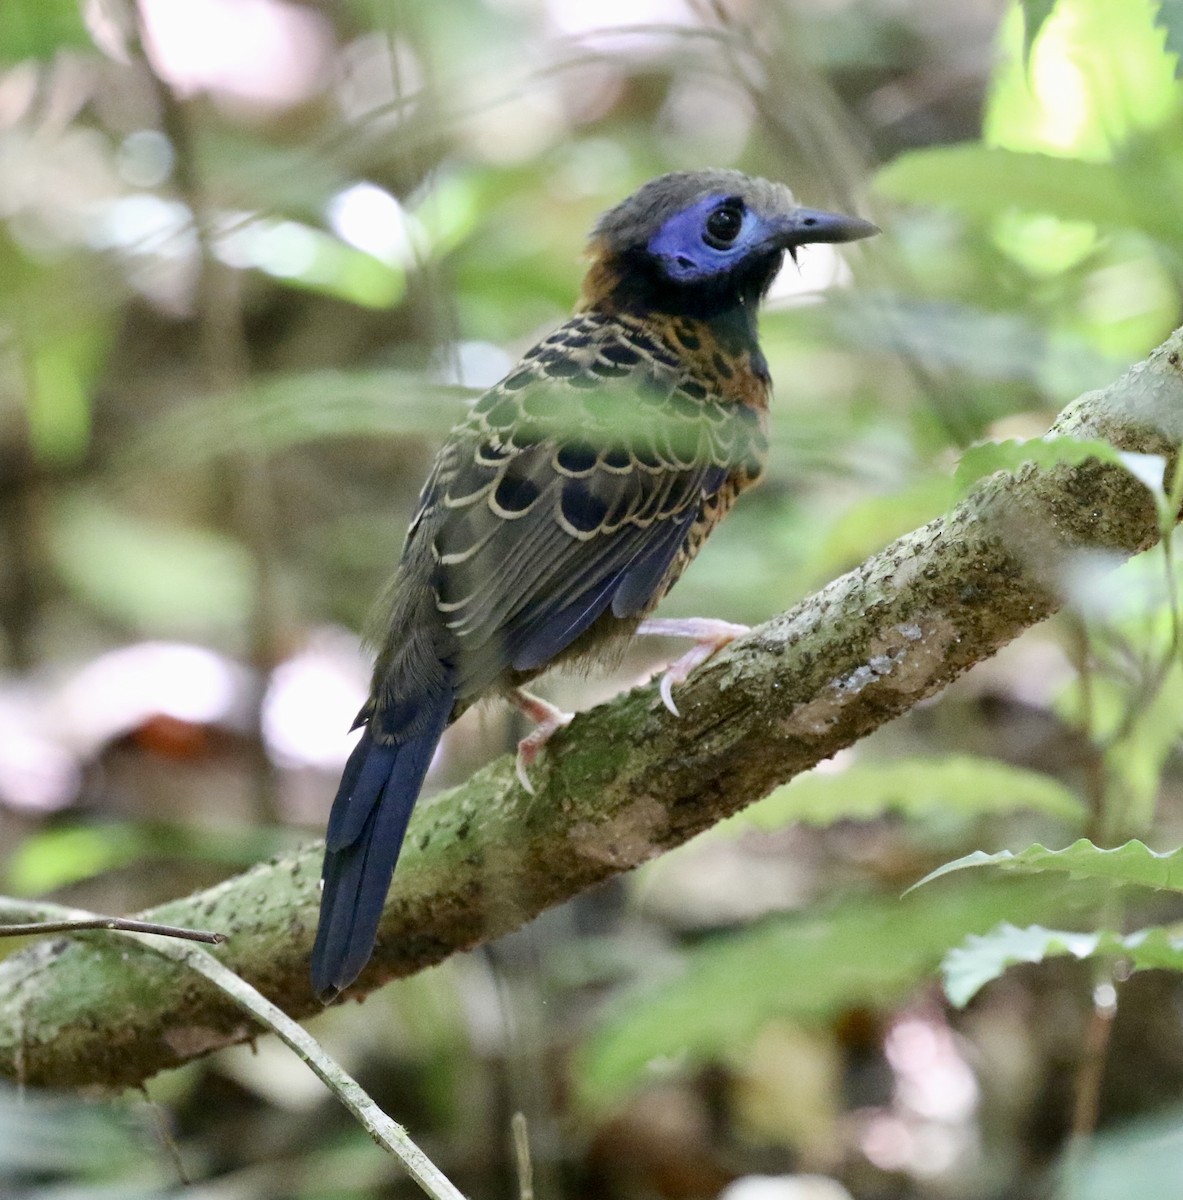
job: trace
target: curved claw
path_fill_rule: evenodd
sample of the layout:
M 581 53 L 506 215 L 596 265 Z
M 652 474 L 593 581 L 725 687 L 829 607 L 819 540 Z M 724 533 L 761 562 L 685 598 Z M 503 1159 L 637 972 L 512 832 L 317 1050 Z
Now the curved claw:
M 515 758 L 515 775 L 523 789 L 531 796 L 535 795 L 535 789 L 530 780 L 527 771 L 527 766 L 519 743 L 519 748 L 518 753 Z
M 680 712 L 673 698 L 672 688 L 686 680 L 691 672 L 724 646 L 751 630 L 748 626 L 712 619 L 658 619 L 643 620 L 636 633 L 643 635 L 692 638 L 695 643 L 688 651 L 672 662 L 663 674 L 659 687 L 659 693 L 663 704 L 673 716 L 680 717 Z
M 659 693 L 665 707 L 675 718 L 680 718 L 681 714 L 672 696 L 672 689 L 675 682 L 682 682 L 681 678 L 675 681 L 673 670 L 667 670 L 663 675 L 659 687 Z
M 553 734 L 572 720 L 574 714 L 566 712 L 521 689 L 512 689 L 506 698 L 525 715 L 537 723 L 536 728 L 518 743 L 515 765 L 515 775 L 525 791 L 532 796 L 536 793 L 528 775 L 528 768 L 532 766 L 542 748 Z

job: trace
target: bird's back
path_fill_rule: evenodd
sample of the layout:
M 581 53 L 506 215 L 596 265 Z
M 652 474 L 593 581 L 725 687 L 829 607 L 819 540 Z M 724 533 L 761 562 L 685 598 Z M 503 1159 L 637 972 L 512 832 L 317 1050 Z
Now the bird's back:
M 507 378 L 483 395 L 441 448 L 423 491 L 382 621 L 385 637 L 374 672 L 378 705 L 396 703 L 405 679 L 413 691 L 429 658 L 425 624 L 436 659 L 456 665 L 458 709 L 491 688 L 517 685 L 564 657 L 593 653 L 602 643 L 627 636 L 671 587 L 738 494 L 760 478 L 766 453 L 767 376 L 754 348 L 726 345 L 704 321 L 584 311 L 527 352 Z

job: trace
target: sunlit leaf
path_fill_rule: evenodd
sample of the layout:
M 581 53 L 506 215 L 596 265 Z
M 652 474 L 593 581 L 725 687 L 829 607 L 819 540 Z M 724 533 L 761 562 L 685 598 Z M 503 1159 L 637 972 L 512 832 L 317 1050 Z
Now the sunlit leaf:
M 941 758 L 922 758 L 880 763 L 861 763 L 836 773 L 813 771 L 797 778 L 728 822 L 729 829 L 751 824 L 763 829 L 776 829 L 795 821 L 824 825 L 840 820 L 869 820 L 890 812 L 919 819 L 935 811 L 965 816 L 1020 810 L 1039 811 L 1075 822 L 1083 816 L 1083 806 L 1068 788 L 1048 776 L 991 759 L 957 755 Z
M 993 75 L 983 117 L 983 139 L 987 144 L 1105 161 L 1121 154 L 1133 138 L 1161 127 L 1177 108 L 1173 60 L 1164 52 L 1162 31 L 1154 26 L 1159 7 L 1155 0 L 1058 0 L 1026 57 L 1028 27 L 1019 5 L 1012 6 L 1001 22 L 998 66 Z
M 472 176 L 453 172 L 440 177 L 426 193 L 414 210 L 435 255 L 441 256 L 450 252 L 460 245 L 476 227 L 481 217 L 481 190 Z
M 82 460 L 89 442 L 91 430 L 91 409 L 84 382 L 76 362 L 63 341 L 59 340 L 37 348 L 30 355 L 30 386 L 27 402 L 30 442 L 37 457 L 45 462 L 72 463 Z
M 1113 885 L 1131 884 L 1178 892 L 1183 891 L 1183 848 L 1161 853 L 1153 851 L 1139 840 L 1131 840 L 1118 848 L 1102 849 L 1083 837 L 1062 850 L 1052 850 L 1036 843 L 1017 853 L 1005 850 L 992 854 L 979 850 L 945 864 L 925 876 L 910 891 L 950 874 L 966 869 L 986 866 L 1022 873 L 1063 872 L 1074 878 L 1100 881 Z
M 6 887 L 19 896 L 38 895 L 108 870 L 128 865 L 141 856 L 145 843 L 137 828 L 126 823 L 99 827 L 78 826 L 46 830 L 21 842 L 5 867 Z
M 1055 7 L 1058 0 L 1021 0 L 1024 22 L 1024 64 L 1029 63 L 1032 46 Z
M 1183 970 L 1183 936 L 1175 936 L 1161 927 L 1143 929 L 1126 936 L 1109 931 L 1083 933 L 1048 929 L 1038 925 L 1021 928 L 1005 922 L 985 935 L 972 934 L 945 956 L 941 966 L 946 993 L 953 1005 L 964 1006 L 987 984 L 1002 975 L 1008 967 L 1021 963 L 1036 963 L 1050 957 L 1069 955 L 1079 960 L 1101 957 L 1121 957 L 1131 970 L 1160 969 Z
M 401 266 L 384 262 L 349 245 L 328 233 L 296 221 L 259 221 L 250 222 L 219 240 L 219 247 L 234 263 L 256 268 L 282 283 L 337 297 L 364 307 L 387 308 L 395 304 L 405 292 L 405 272 Z
M 1094 222 L 1066 220 L 1049 214 L 1024 211 L 1010 211 L 999 215 L 992 221 L 992 240 L 1005 255 L 1016 262 L 1034 279 L 1053 279 L 1081 265 L 1098 252 L 1104 238 Z M 1097 351 L 1090 338 L 1080 337 L 1079 342 Z
M 91 445 L 94 396 L 114 332 L 114 312 L 106 300 L 111 287 L 106 273 L 81 256 L 63 256 L 44 263 L 29 256 L 0 229 L 0 277 L 5 281 L 0 293 L 0 327 L 11 340 L 12 359 L 22 365 L 21 384 L 15 388 L 4 379 L 0 386 L 23 400 L 30 448 L 40 462 L 57 466 L 82 462 Z
M 1183 242 L 1183 233 L 1165 202 L 1163 179 L 1133 164 L 1094 162 L 1037 153 L 1026 153 L 972 143 L 907 152 L 879 171 L 874 185 L 883 195 L 902 201 L 931 204 L 985 220 L 1014 209 L 1046 213 L 1069 220 L 1093 222 L 1104 228 L 1139 229 L 1171 246 Z

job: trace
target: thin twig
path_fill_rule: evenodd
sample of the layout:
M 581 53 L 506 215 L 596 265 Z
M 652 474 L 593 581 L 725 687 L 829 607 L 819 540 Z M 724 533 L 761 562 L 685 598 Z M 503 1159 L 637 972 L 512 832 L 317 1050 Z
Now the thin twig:
M 353 1078 L 344 1071 L 306 1030 L 210 953 L 198 947 L 171 941 L 153 941 L 144 933 L 111 924 L 111 918 L 44 902 L 28 903 L 5 897 L 0 898 L 0 911 L 24 913 L 35 919 L 57 918 L 55 923 L 73 928 L 108 929 L 123 937 L 136 941 L 153 953 L 201 974 L 297 1054 L 343 1104 L 379 1146 L 396 1157 L 428 1196 L 436 1200 L 467 1200 L 410 1137 L 405 1128 L 389 1118 Z
M 379 1146 L 396 1157 L 426 1194 L 437 1200 L 465 1200 L 464 1196 L 435 1165 L 411 1138 L 404 1127 L 391 1119 L 361 1087 L 320 1045 L 305 1029 L 205 950 L 173 943 L 149 944 L 154 952 L 186 966 L 204 976 L 293 1050 L 333 1093 Z M 124 936 L 140 939 L 142 935 L 128 933 Z
M 1117 1010 L 1117 992 L 1110 962 L 1100 966 L 1106 975 L 1095 982 L 1093 992 L 1093 1005 L 1085 1035 L 1082 1058 L 1077 1075 L 1077 1087 L 1073 1109 L 1072 1132 L 1073 1146 L 1068 1153 L 1075 1155 L 1092 1136 L 1096 1128 L 1100 1107 L 1102 1087 L 1113 1025 Z
M 176 1172 L 178 1181 L 184 1187 L 191 1186 L 193 1182 L 186 1168 L 178 1145 L 168 1125 L 163 1107 L 148 1092 L 146 1085 L 141 1084 L 139 1090 L 152 1115 L 156 1127 L 159 1140 Z
M 519 1200 L 534 1200 L 533 1167 L 530 1150 L 528 1124 L 525 1114 L 516 1110 L 511 1119 L 511 1131 L 513 1140 L 515 1160 L 519 1184 Z
M 227 940 L 226 935 L 218 932 L 199 930 L 125 918 L 97 916 L 72 920 L 46 921 L 0 925 L 0 938 L 26 936 L 31 936 L 92 930 L 108 930 L 148 934 L 210 944 L 224 944 Z

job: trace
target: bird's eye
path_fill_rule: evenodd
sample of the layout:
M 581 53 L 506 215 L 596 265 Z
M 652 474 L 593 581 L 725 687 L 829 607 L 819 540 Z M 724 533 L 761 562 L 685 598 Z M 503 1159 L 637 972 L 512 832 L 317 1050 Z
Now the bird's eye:
M 706 220 L 703 239 L 706 243 L 716 249 L 725 249 L 733 243 L 741 230 L 743 222 L 743 208 L 735 202 L 726 204 L 712 212 Z

